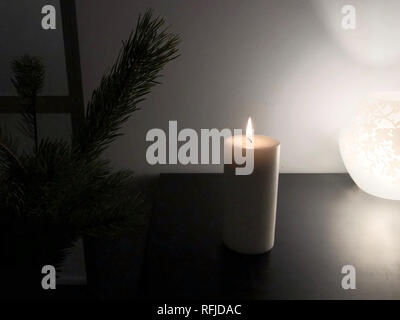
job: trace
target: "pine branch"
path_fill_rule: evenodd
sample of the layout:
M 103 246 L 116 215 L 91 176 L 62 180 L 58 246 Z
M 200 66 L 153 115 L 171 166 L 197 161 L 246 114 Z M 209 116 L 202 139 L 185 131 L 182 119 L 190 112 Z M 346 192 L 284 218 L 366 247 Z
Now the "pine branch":
M 13 141 L 12 136 L 8 131 L 0 127 L 0 212 L 2 217 L 11 213 L 19 213 L 23 202 L 23 194 L 20 183 L 26 177 L 26 173 L 24 167 L 18 154 L 18 150 L 15 142 Z
M 17 155 L 17 152 L 15 144 L 13 142 L 11 134 L 3 128 L 0 127 L 0 172 L 7 172 L 12 165 L 17 165 L 23 171 L 23 167 Z
M 164 20 L 159 17 L 153 18 L 152 11 L 148 10 L 144 15 L 139 17 L 135 32 L 132 32 L 128 40 L 123 43 L 123 47 L 118 56 L 117 60 L 110 70 L 102 79 L 99 87 L 93 92 L 91 100 L 87 106 L 84 126 L 75 142 L 80 151 L 98 156 L 111 142 L 121 135 L 119 131 L 123 123 L 128 120 L 132 113 L 139 109 L 138 105 L 158 82 L 161 71 L 167 63 L 177 57 L 177 46 L 180 40 L 176 35 L 169 33 Z
M 25 223 L 28 227 L 35 222 L 45 230 L 56 225 L 70 235 L 115 233 L 134 225 L 147 210 L 148 201 L 135 185 L 133 174 L 128 171 L 113 172 L 108 161 L 102 160 L 100 156 L 102 151 L 117 137 L 121 135 L 120 130 L 123 124 L 139 106 L 146 96 L 158 82 L 162 70 L 168 62 L 177 57 L 178 37 L 168 32 L 163 19 L 159 17 L 154 18 L 149 10 L 139 19 L 135 30 L 124 43 L 117 60 L 108 73 L 104 75 L 98 88 L 93 93 L 92 98 L 87 107 L 84 121 L 77 135 L 73 135 L 73 143 L 51 139 L 38 140 L 38 132 L 36 114 L 36 99 L 43 86 L 44 76 L 44 67 L 39 59 L 26 55 L 13 61 L 14 77 L 12 81 L 21 100 L 23 120 L 22 129 L 35 143 L 35 153 L 27 152 L 17 153 L 9 136 L 0 130 L 0 212 L 5 212 L 0 219 L 11 222 L 17 230 L 26 231 L 19 227 Z
M 14 76 L 11 80 L 21 100 L 22 112 L 23 119 L 24 121 L 20 127 L 20 130 L 34 141 L 35 147 L 35 151 L 37 154 L 38 144 L 37 111 L 36 106 L 37 96 L 43 88 L 45 73 L 44 66 L 42 62 L 39 58 L 27 55 L 24 55 L 12 61 L 12 69 L 14 73 Z

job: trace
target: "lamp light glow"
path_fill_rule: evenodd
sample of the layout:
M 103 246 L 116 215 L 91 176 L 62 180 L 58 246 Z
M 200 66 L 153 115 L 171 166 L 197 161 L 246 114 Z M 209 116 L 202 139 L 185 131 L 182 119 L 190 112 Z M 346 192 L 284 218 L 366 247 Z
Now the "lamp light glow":
M 351 125 L 346 128 L 341 132 L 339 141 L 340 151 L 346 168 L 352 178 L 361 189 L 370 194 L 383 198 L 395 200 L 400 200 L 400 92 L 384 92 L 380 93 L 376 93 L 364 99 L 359 110 L 353 119 Z

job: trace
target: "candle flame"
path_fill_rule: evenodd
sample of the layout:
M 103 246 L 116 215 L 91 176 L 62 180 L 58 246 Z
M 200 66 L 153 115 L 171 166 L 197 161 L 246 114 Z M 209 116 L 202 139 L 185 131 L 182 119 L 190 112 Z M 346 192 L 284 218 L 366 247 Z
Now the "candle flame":
M 251 142 L 252 144 L 254 140 L 254 131 L 251 119 L 251 117 L 249 117 L 247 125 L 246 134 L 246 136 L 247 140 Z

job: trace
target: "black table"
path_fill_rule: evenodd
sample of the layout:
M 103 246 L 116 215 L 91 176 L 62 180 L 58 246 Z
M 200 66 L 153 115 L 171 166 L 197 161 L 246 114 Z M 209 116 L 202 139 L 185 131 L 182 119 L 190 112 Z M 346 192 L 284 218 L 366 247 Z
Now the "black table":
M 340 174 L 284 174 L 280 175 L 275 246 L 271 252 L 263 255 L 251 256 L 237 254 L 224 247 L 221 238 L 221 229 L 223 209 L 222 192 L 222 174 L 174 174 L 160 176 L 158 197 L 151 223 L 143 279 L 143 297 L 150 299 L 188 298 L 251 299 L 400 299 L 400 201 L 389 201 L 370 196 L 356 187 L 348 175 Z M 341 282 L 345 274 L 341 273 L 343 265 L 353 265 L 356 269 L 356 290 L 342 290 Z

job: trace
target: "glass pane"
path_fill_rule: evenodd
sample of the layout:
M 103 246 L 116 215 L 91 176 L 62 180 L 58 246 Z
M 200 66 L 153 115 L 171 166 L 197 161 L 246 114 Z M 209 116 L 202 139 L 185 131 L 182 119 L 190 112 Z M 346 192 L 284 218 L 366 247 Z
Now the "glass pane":
M 60 96 L 68 95 L 68 84 L 66 70 L 64 46 L 60 4 L 58 0 L 19 0 L 15 1 L 5 0 L 0 0 L 0 35 L 1 39 L 0 50 L 0 96 L 11 96 L 16 94 L 10 80 L 12 74 L 10 66 L 10 61 L 15 57 L 25 54 L 34 55 L 42 58 L 46 67 L 46 79 L 44 89 L 41 95 Z M 56 29 L 42 30 L 41 21 L 44 16 L 41 12 L 44 5 L 53 5 L 56 9 Z

